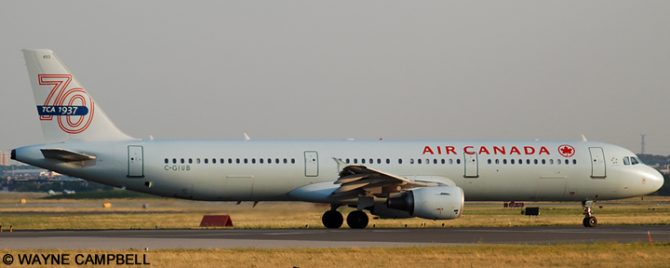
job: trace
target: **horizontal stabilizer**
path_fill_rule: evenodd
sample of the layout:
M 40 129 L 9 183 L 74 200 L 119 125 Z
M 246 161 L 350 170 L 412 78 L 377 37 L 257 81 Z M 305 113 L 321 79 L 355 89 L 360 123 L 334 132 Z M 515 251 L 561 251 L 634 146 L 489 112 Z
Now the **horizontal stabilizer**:
M 40 149 L 44 157 L 48 159 L 53 159 L 62 161 L 67 162 L 83 161 L 90 160 L 94 160 L 97 158 L 94 156 L 88 155 L 81 153 L 74 152 L 62 149 Z

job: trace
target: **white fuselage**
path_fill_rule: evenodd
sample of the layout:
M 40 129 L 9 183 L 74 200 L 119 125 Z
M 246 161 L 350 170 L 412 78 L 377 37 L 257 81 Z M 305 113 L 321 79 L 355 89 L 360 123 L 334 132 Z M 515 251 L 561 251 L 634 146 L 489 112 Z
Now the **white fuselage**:
M 638 196 L 655 192 L 663 183 L 662 176 L 655 170 L 643 164 L 624 164 L 623 158 L 636 157 L 628 150 L 611 144 L 584 141 L 481 141 L 431 140 L 410 141 L 376 140 L 355 141 L 351 140 L 251 140 L 247 141 L 229 140 L 130 140 L 132 141 L 72 142 L 30 146 L 16 149 L 16 159 L 26 163 L 100 183 L 156 195 L 197 200 L 226 201 L 312 201 L 289 196 L 290 192 L 305 185 L 336 181 L 340 167 L 333 157 L 351 164 L 358 164 L 410 179 L 434 180 L 438 182 L 451 181 L 463 189 L 466 201 L 572 201 L 617 199 Z M 44 158 L 39 148 L 58 148 L 93 155 L 96 159 L 78 163 L 68 163 Z

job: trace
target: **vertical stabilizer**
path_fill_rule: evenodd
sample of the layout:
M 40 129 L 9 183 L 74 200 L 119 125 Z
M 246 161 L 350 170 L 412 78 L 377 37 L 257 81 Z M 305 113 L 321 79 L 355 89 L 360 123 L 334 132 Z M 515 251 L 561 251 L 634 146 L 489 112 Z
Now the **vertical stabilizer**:
M 119 130 L 111 121 L 99 106 L 52 51 L 45 49 L 24 49 L 23 51 L 33 92 L 44 137 L 47 143 L 69 141 L 69 140 L 88 141 L 123 140 L 134 139 Z

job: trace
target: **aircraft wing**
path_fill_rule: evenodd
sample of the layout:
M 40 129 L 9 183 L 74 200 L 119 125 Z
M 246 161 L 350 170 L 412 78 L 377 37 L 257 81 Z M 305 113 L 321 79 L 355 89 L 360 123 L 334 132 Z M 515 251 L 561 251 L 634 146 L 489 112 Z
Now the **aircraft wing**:
M 341 170 L 339 174 L 339 178 L 333 184 L 340 184 L 340 187 L 333 191 L 331 195 L 332 198 L 343 198 L 361 195 L 383 197 L 388 197 L 393 193 L 397 193 L 406 188 L 424 187 L 435 186 L 439 186 L 441 183 L 430 181 L 421 181 L 413 180 L 381 171 L 362 165 L 349 165 L 336 158 L 333 158 L 338 164 Z

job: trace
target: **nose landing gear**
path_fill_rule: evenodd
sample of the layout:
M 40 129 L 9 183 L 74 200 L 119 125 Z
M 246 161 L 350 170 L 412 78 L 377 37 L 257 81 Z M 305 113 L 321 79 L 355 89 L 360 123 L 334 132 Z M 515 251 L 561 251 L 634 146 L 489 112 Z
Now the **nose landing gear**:
M 596 201 L 583 201 L 582 204 L 585 211 L 584 213 L 585 217 L 583 220 L 583 226 L 586 227 L 596 227 L 597 225 L 597 221 L 596 217 L 592 216 L 592 211 L 591 209 L 595 202 Z

